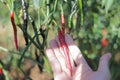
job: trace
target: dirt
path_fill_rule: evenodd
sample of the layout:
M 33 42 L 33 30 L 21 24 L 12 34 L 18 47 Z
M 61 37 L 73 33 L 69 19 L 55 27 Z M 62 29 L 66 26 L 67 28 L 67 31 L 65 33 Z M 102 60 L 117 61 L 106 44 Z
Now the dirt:
M 39 69 L 37 65 L 35 67 L 31 69 L 30 73 L 30 77 L 34 80 L 53 80 L 51 75 L 45 72 L 41 73 L 40 74 Z

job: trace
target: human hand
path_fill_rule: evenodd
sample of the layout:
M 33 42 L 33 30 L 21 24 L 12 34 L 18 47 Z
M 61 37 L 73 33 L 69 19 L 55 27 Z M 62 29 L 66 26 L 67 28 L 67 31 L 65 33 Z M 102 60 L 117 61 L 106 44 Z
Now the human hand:
M 72 70 L 72 76 L 70 76 L 70 73 L 67 67 L 67 65 L 65 61 L 66 61 L 66 59 L 62 50 L 61 51 L 61 46 L 58 44 L 60 44 L 58 38 L 58 36 L 53 40 L 50 42 L 50 49 L 49 47 L 46 51 L 46 54 L 50 63 L 51 67 L 53 71 L 54 77 L 55 80 L 110 80 L 110 76 L 109 67 L 108 68 L 109 61 L 111 57 L 111 54 L 109 53 L 105 54 L 100 58 L 98 70 L 97 71 L 93 71 L 89 66 L 83 56 L 81 52 L 78 47 L 74 44 L 73 40 L 67 33 L 65 36 L 65 40 L 69 50 L 69 52 L 72 68 L 73 72 Z

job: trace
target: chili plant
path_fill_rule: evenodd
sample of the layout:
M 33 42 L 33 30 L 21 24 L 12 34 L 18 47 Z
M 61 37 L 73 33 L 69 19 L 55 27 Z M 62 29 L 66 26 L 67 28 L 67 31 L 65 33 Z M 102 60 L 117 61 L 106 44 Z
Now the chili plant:
M 96 70 L 99 57 L 103 54 L 108 51 L 116 54 L 113 54 L 113 57 L 111 61 L 111 65 L 110 69 L 112 73 L 112 80 L 116 80 L 120 76 L 118 75 L 116 76 L 118 77 L 114 77 L 115 71 L 117 72 L 117 68 L 113 63 L 118 66 L 120 65 L 115 63 L 114 58 L 115 55 L 120 52 L 119 47 L 120 49 L 120 45 L 119 41 L 120 37 L 119 35 L 120 31 L 119 24 L 120 24 L 118 15 L 120 6 L 119 5 L 120 1 L 118 0 L 115 1 L 111 0 L 101 0 L 51 0 L 1 0 L 9 9 L 9 13 L 10 11 L 14 12 L 14 19 L 13 16 L 13 12 L 11 16 L 11 21 L 13 26 L 14 34 L 14 39 L 16 46 L 17 52 L 19 56 L 19 60 L 17 61 L 18 65 L 18 66 L 23 72 L 27 77 L 26 73 L 22 68 L 24 60 L 26 57 L 31 59 L 35 61 L 39 67 L 40 72 L 43 72 L 45 68 L 44 69 L 44 65 L 47 65 L 49 69 L 50 68 L 48 64 L 47 59 L 45 55 L 45 50 L 48 46 L 47 42 L 50 40 L 48 36 L 53 37 L 50 35 L 54 34 L 58 34 L 59 39 L 62 49 L 66 56 L 67 60 L 66 62 L 68 65 L 69 70 L 71 75 L 72 75 L 72 70 L 68 53 L 68 49 L 65 42 L 64 37 L 65 33 L 67 33 L 71 35 L 81 50 L 86 59 L 93 70 Z M 17 28 L 21 29 L 25 42 L 25 47 L 21 49 L 19 45 L 18 44 L 17 38 L 19 38 L 19 36 L 17 36 Z M 34 56 L 26 56 L 27 53 L 31 55 L 29 50 L 32 45 L 34 45 L 34 52 L 35 58 L 32 57 Z M 11 52 L 13 51 L 4 49 L 4 50 L 13 53 Z M 119 74 L 120 74 L 119 72 L 116 74 Z M 18 42 L 21 43 L 21 41 Z M 114 5 L 111 4 L 116 4 Z M 64 16 L 63 14 L 64 11 Z

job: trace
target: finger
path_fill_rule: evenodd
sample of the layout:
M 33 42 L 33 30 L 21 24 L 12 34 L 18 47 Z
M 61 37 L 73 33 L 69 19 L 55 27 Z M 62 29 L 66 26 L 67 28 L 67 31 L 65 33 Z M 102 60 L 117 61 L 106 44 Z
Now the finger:
M 78 65 L 74 73 L 73 80 L 79 80 L 77 79 L 82 80 L 84 79 L 82 78 L 89 75 L 86 74 L 94 72 L 90 69 L 88 68 L 86 68 L 84 64 L 79 64 L 81 65 Z
M 77 72 L 74 73 L 73 80 L 79 80 L 77 79 L 81 80 L 82 76 L 81 77 L 82 73 L 82 65 L 78 65 L 80 66 L 75 70 Z
M 50 63 L 52 70 L 54 74 L 57 74 L 62 72 L 61 66 L 54 54 L 55 53 L 51 50 L 53 49 L 46 49 L 46 54 Z
M 53 41 L 50 41 L 50 45 L 54 52 L 56 57 L 60 64 L 63 72 L 64 71 L 67 69 L 64 57 L 60 51 L 57 43 L 55 40 L 51 40 Z
M 70 53 L 72 56 L 72 57 L 77 65 L 81 64 L 80 63 L 84 64 L 88 64 L 87 63 L 84 58 L 81 52 L 78 47 L 74 44 L 73 39 L 67 34 L 66 33 L 65 38 L 66 42 L 68 46 Z
M 69 76 L 68 78 L 68 75 L 64 72 L 63 72 L 59 74 L 54 77 L 54 80 L 71 80 Z
M 58 43 L 60 51 L 64 57 L 65 57 L 65 55 L 59 42 L 58 36 L 55 37 L 57 38 L 55 38 L 57 43 Z M 74 62 L 72 58 L 71 54 L 69 54 L 70 59 L 72 68 L 74 67 Z M 69 50 L 69 49 L 68 48 L 68 50 Z M 65 58 L 65 59 L 66 59 L 67 58 Z M 66 63 L 66 65 L 67 65 L 67 64 Z
M 109 53 L 105 54 L 100 58 L 99 64 L 98 71 L 101 71 L 105 73 L 106 74 L 110 74 L 109 69 L 109 61 L 111 57 L 111 54 Z

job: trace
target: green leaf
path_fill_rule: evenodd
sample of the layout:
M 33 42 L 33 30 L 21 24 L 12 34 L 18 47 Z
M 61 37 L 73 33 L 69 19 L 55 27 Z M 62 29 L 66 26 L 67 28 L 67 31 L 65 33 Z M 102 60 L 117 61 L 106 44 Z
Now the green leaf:
M 33 3 L 36 9 L 40 9 L 38 8 L 43 6 L 43 0 L 33 0 Z
M 118 38 L 120 38 L 120 27 L 118 30 Z
M 102 6 L 105 6 L 105 4 L 107 0 L 102 0 Z
M 114 49 L 117 49 L 118 47 L 118 45 L 116 43 L 113 45 Z
M 64 0 L 66 2 L 69 0 Z
M 47 70 L 51 75 L 52 73 L 52 72 L 48 59 L 45 57 L 43 57 L 45 62 L 45 66 Z
M 106 0 L 105 7 L 105 12 L 108 13 L 108 11 L 112 5 L 113 4 L 113 0 Z

